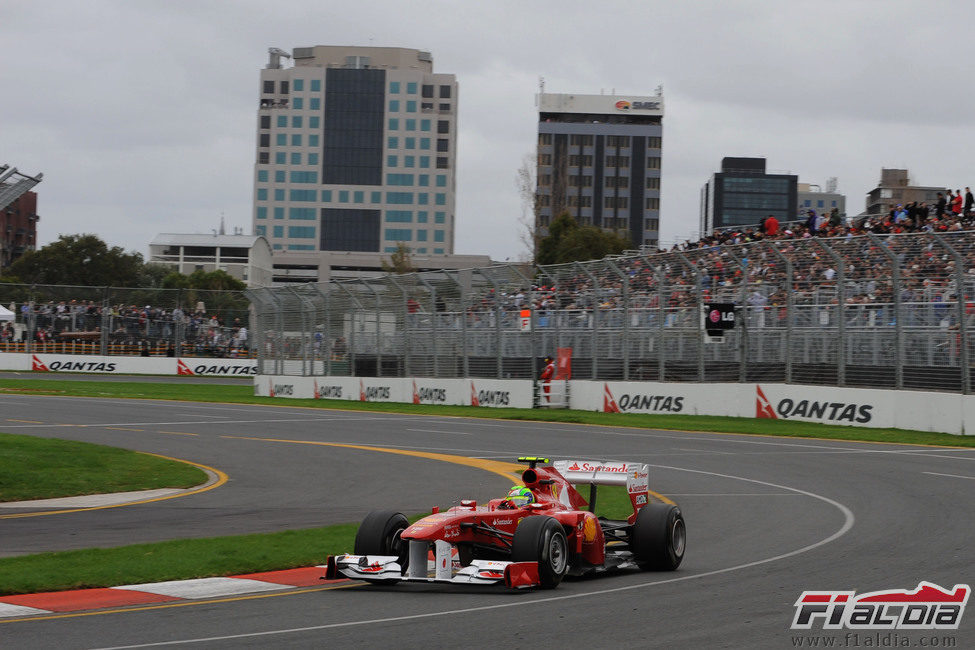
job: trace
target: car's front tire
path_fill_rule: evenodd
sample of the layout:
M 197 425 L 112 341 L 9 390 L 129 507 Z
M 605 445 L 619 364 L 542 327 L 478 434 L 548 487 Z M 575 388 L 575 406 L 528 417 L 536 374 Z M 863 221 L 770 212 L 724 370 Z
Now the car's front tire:
M 354 555 L 373 555 L 396 556 L 400 565 L 405 573 L 406 568 L 407 552 L 407 543 L 401 539 L 400 535 L 409 524 L 408 519 L 402 513 L 391 511 L 372 511 L 365 517 L 356 534 L 354 545 Z M 368 582 L 383 583 L 390 583 L 390 580 Z
M 569 557 L 567 540 L 561 524 L 552 517 L 537 515 L 523 518 L 516 529 L 513 540 L 511 558 L 513 562 L 538 562 L 540 587 L 548 589 L 557 587 L 568 570 Z

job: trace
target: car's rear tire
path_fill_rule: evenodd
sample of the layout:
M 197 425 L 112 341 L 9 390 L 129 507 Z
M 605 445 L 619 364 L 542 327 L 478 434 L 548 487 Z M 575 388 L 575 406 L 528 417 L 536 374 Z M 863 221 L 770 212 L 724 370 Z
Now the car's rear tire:
M 638 566 L 643 570 L 654 570 L 671 571 L 677 569 L 682 561 L 686 545 L 686 529 L 680 509 L 676 505 L 657 503 L 651 503 L 643 507 L 640 511 L 630 533 L 630 549 Z
M 402 532 L 409 524 L 407 518 L 401 513 L 393 511 L 371 511 L 364 519 L 360 525 L 355 538 L 354 547 L 354 555 L 372 555 L 397 556 L 399 564 L 405 573 L 408 555 L 407 548 L 407 543 L 402 540 L 400 536 Z M 377 584 L 390 584 L 390 580 L 366 581 Z
M 552 517 L 537 515 L 523 518 L 516 529 L 513 540 L 511 558 L 513 562 L 538 562 L 540 587 L 548 589 L 557 587 L 568 570 L 569 557 L 567 540 L 561 524 Z

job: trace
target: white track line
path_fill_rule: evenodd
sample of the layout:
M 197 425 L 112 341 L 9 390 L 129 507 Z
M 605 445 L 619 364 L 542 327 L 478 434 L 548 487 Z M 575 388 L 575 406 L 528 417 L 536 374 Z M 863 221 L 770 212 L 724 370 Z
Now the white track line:
M 848 532 L 854 525 L 855 517 L 848 507 L 830 498 L 800 489 L 754 479 L 693 469 L 655 465 L 653 467 L 733 479 L 780 489 L 817 499 L 835 507 L 844 514 L 844 524 L 829 536 L 814 543 L 789 552 L 755 561 L 697 574 L 584 593 L 516 601 L 508 603 L 393 617 L 354 621 L 313 626 L 220 636 L 185 639 L 133 645 L 106 647 L 98 650 L 114 650 L 216 642 L 220 641 L 270 636 L 357 626 L 423 619 L 460 614 L 468 614 L 507 608 L 564 601 L 635 590 L 657 585 L 688 581 L 745 569 L 795 556 L 818 548 L 834 541 Z
M 960 475 L 930 472 L 926 471 L 922 473 L 931 475 L 949 477 L 966 479 L 975 480 L 975 476 L 966 476 Z

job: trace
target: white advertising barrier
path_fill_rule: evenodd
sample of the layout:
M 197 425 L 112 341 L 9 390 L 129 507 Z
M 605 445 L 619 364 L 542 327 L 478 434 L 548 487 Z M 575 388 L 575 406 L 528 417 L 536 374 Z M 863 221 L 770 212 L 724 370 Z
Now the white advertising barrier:
M 5 370 L 59 373 L 64 372 L 102 373 L 109 374 L 135 374 L 199 376 L 251 376 L 256 374 L 257 362 L 251 359 L 179 358 L 47 354 L 0 353 L 0 369 Z
M 718 383 L 710 384 L 592 381 L 573 380 L 570 389 L 570 409 L 628 413 L 655 413 L 749 417 L 800 421 L 879 428 L 895 428 L 963 434 L 975 434 L 975 396 L 946 393 L 847 388 L 769 383 Z
M 361 401 L 480 406 L 485 407 L 531 408 L 533 382 L 529 380 L 445 379 L 416 377 L 400 378 L 352 377 L 305 377 L 270 375 L 261 375 L 254 378 L 255 396 L 357 400 Z

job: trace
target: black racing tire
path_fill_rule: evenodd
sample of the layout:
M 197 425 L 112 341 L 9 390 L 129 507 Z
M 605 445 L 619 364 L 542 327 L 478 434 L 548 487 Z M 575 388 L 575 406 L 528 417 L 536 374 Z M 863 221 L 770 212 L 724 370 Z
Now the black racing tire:
M 522 518 L 516 529 L 513 540 L 511 558 L 513 562 L 538 562 L 540 587 L 550 589 L 557 587 L 568 570 L 569 560 L 568 541 L 561 525 L 555 518 L 539 515 Z
M 630 549 L 638 566 L 643 570 L 670 571 L 676 570 L 682 562 L 686 545 L 686 527 L 680 509 L 674 505 L 658 503 L 651 503 L 643 507 L 640 511 L 630 533 Z
M 401 513 L 393 511 L 371 511 L 364 519 L 358 529 L 354 544 L 354 555 L 372 555 L 397 556 L 398 562 L 405 573 L 406 561 L 408 557 L 408 544 L 400 539 L 401 532 L 409 525 L 407 518 Z M 366 581 L 376 584 L 390 584 L 390 580 Z

